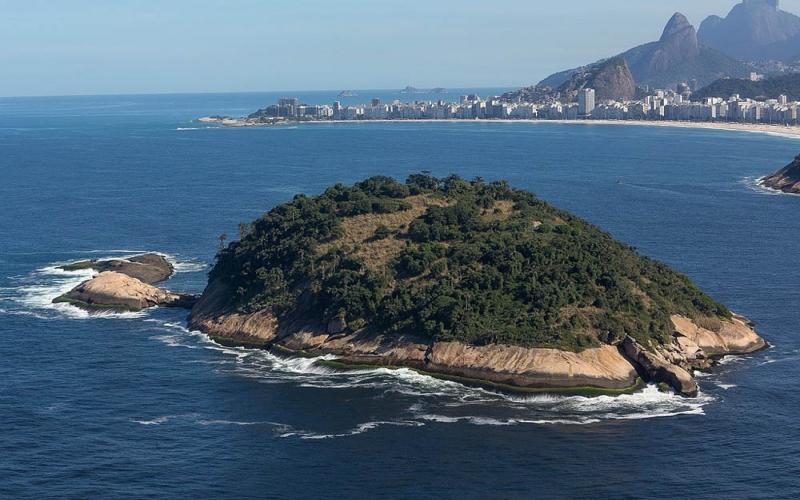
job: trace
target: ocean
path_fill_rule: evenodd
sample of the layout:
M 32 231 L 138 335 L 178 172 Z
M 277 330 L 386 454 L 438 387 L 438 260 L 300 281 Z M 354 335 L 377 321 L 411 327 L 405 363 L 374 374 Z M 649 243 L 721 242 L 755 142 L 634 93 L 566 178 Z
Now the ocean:
M 290 93 L 0 99 L 0 498 L 765 498 L 800 497 L 800 250 L 800 198 L 760 189 L 755 180 L 787 164 L 798 152 L 798 139 L 716 130 L 589 124 L 463 122 L 343 123 L 222 130 L 190 121 L 211 114 L 245 115 Z M 281 359 L 264 352 L 221 347 L 185 327 L 186 311 L 158 309 L 137 313 L 91 315 L 51 300 L 92 274 L 62 272 L 56 266 L 77 260 L 162 252 L 175 264 L 178 273 L 163 286 L 182 292 L 202 292 L 221 234 L 236 235 L 238 223 L 252 220 L 298 193 L 314 194 L 337 182 L 350 184 L 373 175 L 406 176 L 422 171 L 508 181 L 611 232 L 615 237 L 687 274 L 710 295 L 752 319 L 773 348 L 745 358 L 728 358 L 710 375 L 700 374 L 700 397 L 690 400 L 648 389 L 621 397 L 508 396 L 440 381 L 406 370 L 376 369 L 344 374 L 313 366 L 306 359 Z M 358 92 L 357 102 L 415 98 L 386 91 Z M 293 94 L 312 104 L 333 102 L 338 92 Z M 482 89 L 482 96 L 509 89 Z

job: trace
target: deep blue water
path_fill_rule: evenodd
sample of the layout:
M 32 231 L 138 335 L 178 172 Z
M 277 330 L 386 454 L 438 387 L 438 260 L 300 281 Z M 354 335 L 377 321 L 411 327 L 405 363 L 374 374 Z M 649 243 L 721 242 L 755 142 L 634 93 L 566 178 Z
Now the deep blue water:
M 800 334 L 799 197 L 768 194 L 753 181 L 787 163 L 798 151 L 798 140 L 757 134 L 651 127 L 532 123 L 409 123 L 329 124 L 253 129 L 198 129 L 188 121 L 207 114 L 244 114 L 275 101 L 275 94 L 0 99 L 0 498 L 380 498 L 790 498 L 800 496 Z M 404 370 L 334 374 L 310 367 L 306 360 L 279 360 L 265 353 L 222 348 L 185 329 L 185 313 L 173 310 L 95 317 L 49 301 L 87 276 L 56 272 L 54 265 L 80 259 L 156 251 L 168 254 L 180 271 L 166 286 L 179 291 L 201 292 L 221 233 L 236 235 L 236 227 L 300 192 L 316 193 L 335 182 L 351 183 L 378 173 L 403 178 L 420 171 L 509 181 L 610 231 L 613 235 L 685 273 L 714 297 L 758 322 L 758 330 L 775 348 L 747 358 L 730 359 L 712 375 L 700 378 L 702 396 L 692 401 L 647 390 L 634 396 L 591 398 L 541 396 L 515 399 L 435 380 Z M 303 100 L 326 102 L 336 95 L 313 94 Z

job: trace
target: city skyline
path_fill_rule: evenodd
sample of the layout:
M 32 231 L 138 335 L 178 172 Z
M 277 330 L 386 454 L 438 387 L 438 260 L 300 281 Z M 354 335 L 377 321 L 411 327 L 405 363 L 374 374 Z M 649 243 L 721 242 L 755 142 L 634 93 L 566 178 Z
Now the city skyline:
M 676 11 L 683 12 L 697 28 L 708 14 L 726 15 L 737 0 L 708 0 L 701 4 L 687 0 L 654 4 L 612 0 L 602 3 L 580 0 L 569 9 L 554 10 L 534 3 L 511 0 L 459 2 L 444 0 L 433 4 L 412 0 L 387 7 L 363 0 L 346 0 L 334 4 L 313 0 L 284 3 L 242 0 L 232 5 L 209 0 L 161 3 L 150 0 L 122 5 L 90 0 L 73 0 L 55 5 L 45 0 L 21 2 L 0 0 L 0 38 L 0 96 L 118 94 L 196 92 L 284 91 L 399 88 L 403 86 L 468 88 L 528 86 L 557 71 L 586 64 L 658 38 L 666 20 Z M 783 0 L 782 9 L 800 14 L 800 0 Z

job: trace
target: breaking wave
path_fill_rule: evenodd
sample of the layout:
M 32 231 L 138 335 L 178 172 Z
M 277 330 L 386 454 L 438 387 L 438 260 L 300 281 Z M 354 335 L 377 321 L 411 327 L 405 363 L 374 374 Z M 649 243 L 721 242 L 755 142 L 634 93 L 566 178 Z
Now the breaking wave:
M 207 361 L 209 368 L 221 374 L 250 378 L 264 384 L 288 384 L 300 390 L 343 391 L 343 397 L 368 401 L 392 400 L 392 406 L 399 405 L 406 409 L 390 419 L 373 419 L 337 432 L 321 432 L 296 428 L 286 424 L 276 425 L 275 432 L 278 437 L 305 439 L 341 438 L 360 434 L 381 426 L 414 426 L 455 424 L 479 426 L 556 425 L 585 425 L 617 420 L 633 420 L 671 417 L 681 415 L 699 416 L 705 414 L 704 407 L 716 399 L 713 395 L 703 392 L 696 398 L 691 399 L 660 391 L 655 385 L 648 385 L 642 390 L 627 395 L 586 397 L 548 394 L 520 395 L 501 394 L 431 377 L 409 369 L 376 368 L 345 372 L 318 365 L 316 361 L 337 359 L 330 355 L 319 358 L 281 357 L 266 351 L 227 347 L 216 344 L 202 333 L 189 330 L 177 323 L 165 323 L 154 327 L 162 331 L 151 338 L 173 347 L 200 348 L 219 353 Z M 205 418 L 214 423 L 218 419 Z
M 800 194 L 792 193 L 787 193 L 774 189 L 768 187 L 764 185 L 764 181 L 765 177 L 745 177 L 741 179 L 740 183 L 749 189 L 758 193 L 759 194 L 769 196 L 800 196 Z

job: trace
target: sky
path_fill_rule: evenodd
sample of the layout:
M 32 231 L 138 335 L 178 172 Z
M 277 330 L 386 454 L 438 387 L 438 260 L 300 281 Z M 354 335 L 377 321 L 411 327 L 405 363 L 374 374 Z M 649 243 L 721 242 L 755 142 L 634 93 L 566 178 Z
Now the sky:
M 555 72 L 587 64 L 659 38 L 665 24 L 676 11 L 683 12 L 696 27 L 710 14 L 725 15 L 739 0 L 556 0 L 37 0 L 0 0 L 0 96 L 122 94 L 313 90 L 428 88 L 520 87 L 530 85 Z M 782 9 L 800 14 L 800 0 L 781 0 Z

